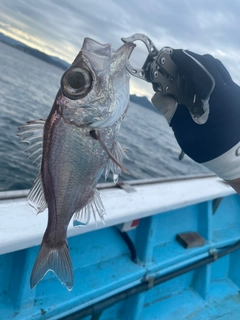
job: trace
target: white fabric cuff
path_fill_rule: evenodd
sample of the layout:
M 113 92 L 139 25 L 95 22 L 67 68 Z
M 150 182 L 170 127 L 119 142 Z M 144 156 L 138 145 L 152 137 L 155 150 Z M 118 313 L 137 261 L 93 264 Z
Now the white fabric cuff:
M 212 160 L 202 163 L 201 164 L 209 169 L 215 173 L 221 178 L 225 180 L 234 180 L 240 178 L 240 142 L 237 144 L 225 153 L 218 157 Z

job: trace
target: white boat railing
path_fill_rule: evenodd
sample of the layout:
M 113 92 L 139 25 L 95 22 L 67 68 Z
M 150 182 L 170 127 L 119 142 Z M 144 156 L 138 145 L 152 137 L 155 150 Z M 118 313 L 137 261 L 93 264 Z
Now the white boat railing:
M 105 217 L 105 225 L 98 221 L 97 226 L 93 218 L 86 227 L 75 228 L 70 221 L 68 232 L 69 237 L 107 227 L 120 224 L 183 207 L 214 199 L 227 196 L 236 193 L 232 188 L 217 177 L 211 176 L 197 176 L 180 177 L 165 179 L 156 179 L 131 181 L 121 182 L 116 185 L 112 184 L 99 184 L 100 194 L 107 213 Z M 47 209 L 37 216 L 35 210 L 28 205 L 26 198 L 28 190 L 10 191 L 0 193 L 0 216 L 1 220 L 0 231 L 0 254 L 14 251 L 34 246 L 39 245 L 47 224 Z

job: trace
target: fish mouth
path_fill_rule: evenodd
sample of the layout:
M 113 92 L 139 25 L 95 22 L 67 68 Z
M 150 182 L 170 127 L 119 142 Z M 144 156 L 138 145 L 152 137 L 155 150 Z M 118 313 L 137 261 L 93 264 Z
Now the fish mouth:
M 124 43 L 121 47 L 116 50 L 111 50 L 111 44 L 103 45 L 89 38 L 86 38 L 80 53 L 76 58 L 72 65 L 63 75 L 61 79 L 61 87 L 63 95 L 72 100 L 76 100 L 84 98 L 92 90 L 93 84 L 94 75 L 90 69 L 85 67 L 82 59 L 83 55 L 87 57 L 90 62 L 94 64 L 96 70 L 101 70 L 108 69 L 111 75 L 112 69 L 109 65 L 114 65 L 113 69 L 116 70 L 112 73 L 117 73 L 122 70 L 124 66 L 129 58 L 133 50 L 136 45 L 132 42 Z
M 67 97 L 72 100 L 75 100 L 83 98 L 90 92 L 92 88 L 93 78 L 91 73 L 86 69 L 82 67 L 71 66 L 65 73 L 64 73 L 61 79 L 61 86 L 63 94 Z
M 131 55 L 133 50 L 136 46 L 137 45 L 132 42 L 127 42 L 125 43 L 119 48 L 115 51 L 115 49 L 113 52 L 118 55 L 124 57 L 124 59 L 129 59 Z

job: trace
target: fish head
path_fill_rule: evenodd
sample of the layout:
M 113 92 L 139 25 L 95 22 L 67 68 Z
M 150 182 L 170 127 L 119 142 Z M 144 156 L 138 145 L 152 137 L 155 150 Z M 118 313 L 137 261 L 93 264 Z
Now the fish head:
M 89 38 L 85 38 L 81 50 L 68 70 L 63 75 L 61 81 L 61 88 L 58 94 L 58 103 L 61 107 L 63 116 L 68 120 L 72 119 L 76 123 L 83 125 L 85 124 L 99 128 L 104 128 L 112 125 L 121 118 L 127 109 L 129 98 L 129 75 L 126 68 L 126 64 L 136 44 L 129 42 L 125 43 L 117 50 L 113 50 L 110 44 L 101 44 Z

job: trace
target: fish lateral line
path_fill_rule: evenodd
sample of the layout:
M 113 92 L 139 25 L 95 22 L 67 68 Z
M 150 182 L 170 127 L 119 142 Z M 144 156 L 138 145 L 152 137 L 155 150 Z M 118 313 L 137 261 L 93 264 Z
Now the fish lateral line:
M 92 129 L 91 131 L 90 129 L 90 134 L 92 138 L 98 141 L 103 149 L 111 159 L 114 162 L 121 168 L 121 170 L 127 174 L 129 174 L 129 173 L 125 167 L 124 168 L 122 164 L 120 164 L 120 163 L 109 150 L 100 137 L 100 136 L 97 131 L 96 129 Z

